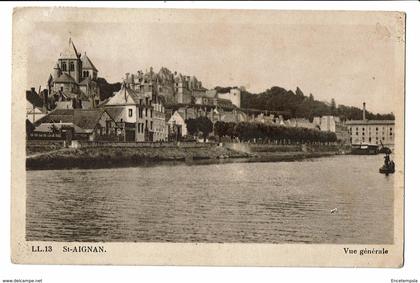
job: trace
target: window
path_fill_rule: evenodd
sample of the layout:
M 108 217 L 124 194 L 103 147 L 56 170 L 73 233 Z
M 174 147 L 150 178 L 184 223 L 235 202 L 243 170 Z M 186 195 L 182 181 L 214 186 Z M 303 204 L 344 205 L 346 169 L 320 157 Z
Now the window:
M 146 107 L 145 112 L 145 117 L 147 117 L 148 109 Z
M 138 132 L 140 132 L 140 122 L 138 125 Z
M 146 119 L 146 124 L 145 128 L 148 129 L 148 121 Z
M 141 133 L 145 132 L 144 131 L 144 125 L 145 124 L 141 123 Z
M 69 67 L 69 71 L 74 71 L 75 67 L 74 66 L 74 62 L 70 62 Z
M 378 131 L 378 127 L 376 127 L 376 131 Z
M 150 116 L 152 119 L 153 115 L 153 109 L 151 109 L 150 112 Z
M 139 110 L 139 118 L 143 118 L 143 110 L 141 107 Z
M 67 71 L 67 66 L 66 62 L 62 62 L 61 67 L 62 71 Z
M 150 124 L 150 130 L 153 130 L 153 121 L 151 121 Z
M 132 117 L 133 113 L 132 109 L 129 109 L 129 117 Z
M 107 120 L 106 123 L 106 134 L 109 135 L 111 130 L 111 121 Z

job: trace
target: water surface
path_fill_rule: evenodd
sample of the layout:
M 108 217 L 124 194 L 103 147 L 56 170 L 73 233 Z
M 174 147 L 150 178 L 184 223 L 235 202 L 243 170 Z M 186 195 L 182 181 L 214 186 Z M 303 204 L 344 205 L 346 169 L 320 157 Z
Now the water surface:
M 27 171 L 27 240 L 72 241 L 165 242 L 202 242 L 285 243 L 289 242 L 304 243 L 391 244 L 393 240 L 393 175 L 387 176 L 377 173 L 383 158 L 379 156 L 338 156 L 293 162 L 236 163 L 192 165 L 165 165 L 146 167 L 98 169 L 50 170 Z M 337 213 L 329 212 L 336 207 Z

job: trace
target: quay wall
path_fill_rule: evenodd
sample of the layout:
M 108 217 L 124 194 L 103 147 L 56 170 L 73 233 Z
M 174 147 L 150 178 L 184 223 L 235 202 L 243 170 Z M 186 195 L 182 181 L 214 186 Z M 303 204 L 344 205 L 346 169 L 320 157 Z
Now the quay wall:
M 236 151 L 220 146 L 194 147 L 132 147 L 122 146 L 106 147 L 90 146 L 92 147 L 70 148 L 63 148 L 59 150 L 28 155 L 26 159 L 26 170 L 55 169 L 84 168 L 99 168 L 118 167 L 142 165 L 152 163 L 178 161 L 188 162 L 196 160 L 214 160 L 232 158 L 239 158 L 250 157 L 250 155 L 245 153 Z
M 62 149 L 68 147 L 71 148 L 105 148 L 103 147 L 110 148 L 208 148 L 217 146 L 217 143 L 208 143 L 186 142 L 165 142 L 161 143 L 157 142 L 100 142 L 78 141 L 73 141 L 67 146 L 64 141 L 52 140 L 26 140 L 26 149 L 27 155 L 35 154 L 57 150 Z
M 243 152 L 250 153 L 276 153 L 299 152 L 337 152 L 340 150 L 340 146 L 336 144 L 330 144 L 308 145 L 304 144 L 298 145 L 287 145 L 265 144 L 243 143 L 224 143 L 223 146 L 230 149 Z

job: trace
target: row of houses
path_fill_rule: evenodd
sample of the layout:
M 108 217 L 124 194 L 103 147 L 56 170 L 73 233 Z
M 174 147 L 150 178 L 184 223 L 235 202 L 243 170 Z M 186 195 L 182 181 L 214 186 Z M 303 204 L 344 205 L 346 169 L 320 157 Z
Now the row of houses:
M 35 106 L 40 97 L 33 89 L 27 92 L 27 96 L 34 104 L 27 102 L 40 112 L 35 119 L 30 106 L 27 110 L 27 117 L 30 124 L 28 128 L 28 137 L 32 139 L 68 139 L 70 134 L 71 139 L 120 141 L 131 142 L 162 142 L 187 136 L 187 120 L 206 116 L 213 124 L 219 121 L 238 123 L 243 122 L 262 123 L 280 126 L 308 128 L 335 132 L 337 119 L 332 116 L 315 118 L 313 123 L 306 119 L 296 118 L 285 120 L 282 115 L 276 115 L 263 112 L 257 113 L 247 113 L 236 107 L 231 109 L 208 104 L 182 105 L 176 108 L 165 108 L 164 104 L 165 98 L 152 91 L 142 91 L 134 90 L 123 82 L 121 89 L 109 99 L 101 103 L 95 108 L 89 109 L 71 108 L 67 109 L 57 108 L 49 113 L 44 113 L 42 109 Z
M 337 117 L 331 116 L 315 117 L 312 122 L 303 118 L 284 119 L 281 112 L 250 109 L 241 109 L 241 89 L 234 87 L 207 90 L 195 76 L 183 75 L 163 67 L 158 72 L 154 72 L 152 67 L 147 71 L 139 71 L 135 74 L 126 73 L 121 89 L 108 99 L 100 101 L 100 91 L 97 81 L 99 72 L 86 53 L 82 55 L 76 48 L 73 42 L 70 38 L 68 44 L 60 54 L 47 82 L 47 89 L 36 91 L 32 88 L 26 92 L 26 111 L 28 138 L 72 138 L 94 140 L 112 140 L 136 142 L 168 141 L 171 137 L 180 138 L 187 135 L 186 120 L 204 116 L 210 119 L 213 124 L 219 121 L 236 123 L 243 122 L 264 123 L 278 126 L 308 128 L 336 133 L 338 139 L 347 143 L 359 143 L 363 142 L 393 144 L 393 129 L 394 121 L 367 121 L 364 115 L 363 120 L 343 122 Z
M 340 121 L 339 117 L 335 117 L 330 115 L 314 118 L 312 122 L 303 118 L 293 118 L 285 120 L 283 116 L 265 112 L 255 113 L 247 113 L 239 108 L 228 109 L 214 105 L 205 104 L 183 105 L 176 108 L 166 108 L 164 103 L 165 98 L 151 91 L 145 92 L 135 91 L 124 83 L 120 90 L 112 97 L 92 109 L 56 109 L 47 114 L 46 109 L 42 104 L 42 92 L 39 96 L 34 89 L 27 91 L 27 117 L 29 133 L 29 138 L 42 139 L 63 139 L 68 137 L 70 131 L 73 139 L 97 140 L 111 140 L 131 142 L 148 142 L 167 141 L 173 139 L 179 139 L 188 135 L 187 126 L 187 120 L 202 117 L 208 117 L 213 124 L 218 121 L 238 123 L 243 122 L 261 123 L 280 126 L 314 129 L 336 133 L 338 140 L 348 144 L 368 143 L 389 146 L 393 146 L 395 134 L 395 121 L 381 120 L 367 120 L 364 115 L 362 120 Z

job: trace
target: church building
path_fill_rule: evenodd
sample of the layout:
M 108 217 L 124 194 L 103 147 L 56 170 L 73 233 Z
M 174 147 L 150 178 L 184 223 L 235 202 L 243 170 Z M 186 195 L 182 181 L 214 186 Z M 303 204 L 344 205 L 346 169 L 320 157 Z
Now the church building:
M 65 49 L 61 52 L 52 72 L 49 77 L 48 82 L 49 97 L 53 104 L 58 108 L 63 107 L 75 109 L 78 108 L 94 108 L 99 102 L 99 88 L 96 82 L 98 71 L 90 59 L 85 52 L 82 56 L 77 50 L 73 42 L 70 37 L 68 44 Z

